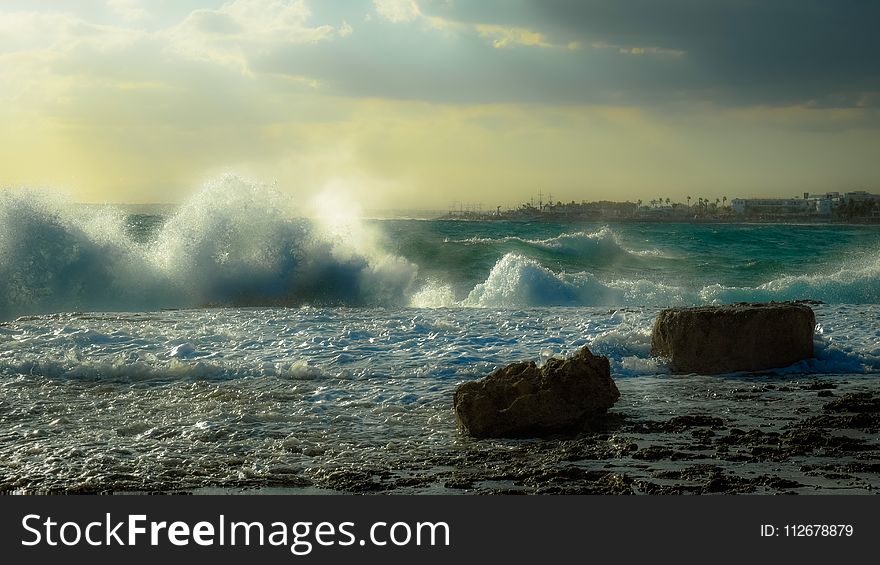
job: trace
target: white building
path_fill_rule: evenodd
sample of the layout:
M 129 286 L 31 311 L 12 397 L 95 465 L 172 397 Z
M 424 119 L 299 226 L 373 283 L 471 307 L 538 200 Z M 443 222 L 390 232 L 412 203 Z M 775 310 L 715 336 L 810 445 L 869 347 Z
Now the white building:
M 841 204 L 842 200 L 841 195 L 837 192 L 829 192 L 824 194 L 814 194 L 804 193 L 803 198 L 756 198 L 746 199 L 736 198 L 731 201 L 731 209 L 738 214 L 744 214 L 772 216 L 811 216 L 830 217 L 834 208 Z
M 736 198 L 731 201 L 731 207 L 734 212 L 738 214 L 765 215 L 809 215 L 817 213 L 817 206 L 814 199 L 790 198 L 752 198 L 746 199 Z

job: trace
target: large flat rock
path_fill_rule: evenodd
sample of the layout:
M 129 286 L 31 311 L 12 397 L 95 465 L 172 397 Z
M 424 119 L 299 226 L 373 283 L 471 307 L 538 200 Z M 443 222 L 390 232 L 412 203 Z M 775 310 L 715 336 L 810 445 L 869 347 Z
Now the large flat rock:
M 708 306 L 692 308 L 675 308 L 663 310 L 656 319 L 652 334 L 652 355 L 669 358 L 672 372 L 683 373 L 717 374 L 746 371 L 759 371 L 784 367 L 813 356 L 813 336 L 816 321 L 812 309 L 805 305 L 793 303 L 744 303 L 721 306 Z
M 593 355 L 586 346 L 569 359 L 550 359 L 540 368 L 533 362 L 520 362 L 498 369 L 483 379 L 459 385 L 454 394 L 454 407 L 459 427 L 463 432 L 475 437 L 539 437 L 552 434 L 580 431 L 594 418 L 605 413 L 621 395 L 610 375 L 610 366 L 607 357 Z

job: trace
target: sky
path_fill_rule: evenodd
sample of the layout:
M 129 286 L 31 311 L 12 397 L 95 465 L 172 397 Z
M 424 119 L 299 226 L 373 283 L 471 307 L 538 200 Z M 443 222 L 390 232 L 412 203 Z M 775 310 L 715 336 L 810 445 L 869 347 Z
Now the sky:
M 3 0 L 0 4 L 0 187 L 58 187 L 82 202 L 180 203 L 211 178 L 230 173 L 261 183 L 275 183 L 295 199 L 336 191 L 370 209 L 447 209 L 452 206 L 513 207 L 541 194 L 545 200 L 636 200 L 798 195 L 804 192 L 880 190 L 880 34 L 875 33 L 880 3 L 870 0 L 304 0 Z

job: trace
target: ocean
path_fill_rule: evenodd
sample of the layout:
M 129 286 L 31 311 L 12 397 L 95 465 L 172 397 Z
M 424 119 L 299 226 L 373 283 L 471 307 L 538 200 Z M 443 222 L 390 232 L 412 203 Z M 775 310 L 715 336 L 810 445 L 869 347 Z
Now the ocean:
M 45 194 L 25 191 L 0 192 L 0 492 L 191 492 L 390 493 L 625 492 L 706 492 L 722 476 L 743 492 L 863 492 L 880 487 L 871 422 L 828 431 L 861 447 L 842 453 L 826 442 L 811 450 L 787 450 L 793 425 L 827 413 L 828 396 L 875 394 L 880 353 L 880 229 L 870 226 L 830 225 L 467 222 L 412 219 L 363 221 L 329 208 L 312 220 L 274 188 L 224 177 L 169 214 L 134 214 L 111 207 L 82 207 Z M 510 362 L 568 355 L 583 346 L 608 357 L 622 396 L 613 410 L 622 421 L 595 438 L 547 440 L 475 440 L 459 435 L 451 405 L 454 387 Z M 664 306 L 808 299 L 817 315 L 816 358 L 760 375 L 677 376 L 649 353 L 652 321 Z M 765 434 L 764 447 L 783 450 L 773 457 L 751 447 L 730 451 L 736 437 L 753 429 Z M 694 414 L 719 420 L 688 420 L 684 435 L 664 424 Z M 762 479 L 783 469 L 783 483 Z M 735 482 L 745 474 L 760 481 Z

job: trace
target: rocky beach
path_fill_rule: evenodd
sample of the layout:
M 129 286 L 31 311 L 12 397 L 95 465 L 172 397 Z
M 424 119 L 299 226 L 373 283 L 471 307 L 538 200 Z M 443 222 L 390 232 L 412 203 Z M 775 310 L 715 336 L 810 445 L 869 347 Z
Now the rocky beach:
M 622 395 L 611 378 L 607 357 L 595 356 L 585 347 L 566 360 L 551 359 L 539 370 L 534 363 L 515 363 L 492 372 L 487 378 L 461 385 L 455 393 L 454 406 L 461 433 L 475 437 L 515 437 L 524 435 L 545 438 L 536 444 L 506 445 L 514 457 L 505 457 L 497 444 L 474 457 L 474 470 L 453 473 L 446 487 L 505 492 L 576 494 L 657 494 L 855 492 L 876 490 L 880 469 L 876 433 L 880 427 L 880 399 L 872 382 L 761 378 L 754 373 L 781 368 L 813 357 L 815 315 L 808 305 L 795 303 L 745 303 L 733 305 L 661 310 L 652 329 L 652 354 L 666 357 L 674 373 L 681 375 L 658 382 L 653 394 L 634 394 L 618 412 L 606 413 Z M 672 417 L 663 417 L 664 387 L 687 407 Z M 568 431 L 568 436 L 553 437 L 553 431 Z M 723 376 L 732 372 L 748 373 L 752 376 Z M 487 483 L 508 483 L 493 490 Z
M 613 495 L 756 494 L 874 494 L 880 487 L 880 399 L 874 379 L 854 378 L 838 379 L 782 378 L 759 372 L 781 368 L 813 357 L 815 315 L 808 305 L 793 303 L 745 303 L 726 306 L 668 309 L 660 312 L 654 325 L 652 353 L 666 356 L 676 374 L 634 387 L 623 381 L 623 402 L 609 412 L 622 395 L 611 376 L 608 358 L 593 355 L 586 346 L 567 359 L 550 359 L 540 368 L 533 362 L 516 362 L 496 370 L 485 378 L 458 386 L 453 401 L 461 439 L 455 454 L 401 464 L 397 470 L 330 476 L 325 487 L 343 492 L 456 492 L 476 494 L 609 494 Z M 697 367 L 710 374 L 682 374 Z
M 798 377 L 710 377 L 691 375 L 619 381 L 622 398 L 609 413 L 603 429 L 540 439 L 459 439 L 456 448 L 430 458 L 401 461 L 397 468 L 328 475 L 320 486 L 334 491 L 367 493 L 414 492 L 477 494 L 644 494 L 655 495 L 716 494 L 876 494 L 880 489 L 880 392 L 874 378 L 830 376 L 822 379 Z M 673 415 L 669 408 L 673 403 L 679 406 Z

